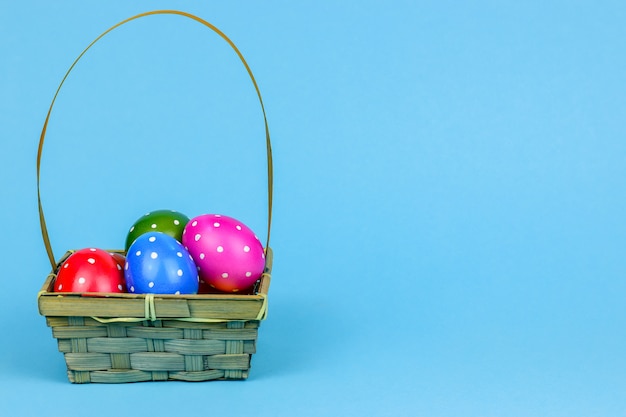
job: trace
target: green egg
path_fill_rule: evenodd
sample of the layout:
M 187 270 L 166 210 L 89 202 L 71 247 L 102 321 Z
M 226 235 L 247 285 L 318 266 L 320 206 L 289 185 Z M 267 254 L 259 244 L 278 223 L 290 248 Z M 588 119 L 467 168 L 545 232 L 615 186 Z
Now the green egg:
M 172 210 L 158 210 L 147 213 L 136 221 L 130 228 L 126 238 L 125 247 L 126 252 L 133 242 L 141 235 L 148 232 L 162 232 L 172 237 L 180 242 L 182 239 L 182 234 L 185 227 L 189 220 L 187 216 L 179 212 Z

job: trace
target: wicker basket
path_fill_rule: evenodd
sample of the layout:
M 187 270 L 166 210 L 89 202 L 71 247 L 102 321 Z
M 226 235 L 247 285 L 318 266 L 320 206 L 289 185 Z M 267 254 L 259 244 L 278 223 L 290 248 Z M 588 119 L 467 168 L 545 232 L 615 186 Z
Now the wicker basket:
M 47 115 L 40 139 L 37 160 L 37 179 L 39 214 L 43 239 L 52 269 L 38 294 L 38 307 L 58 344 L 59 351 L 64 354 L 70 381 L 74 383 L 116 383 L 171 380 L 198 381 L 248 378 L 251 356 L 255 352 L 259 326 L 267 311 L 267 299 L 273 255 L 269 245 L 272 204 L 272 162 L 269 130 L 259 89 L 250 68 L 234 43 L 213 25 L 191 14 L 172 10 L 158 10 L 137 15 L 118 23 L 96 38 L 78 57 L 67 72 L 57 90 Z M 39 189 L 41 156 L 48 121 L 56 98 L 63 83 L 77 62 L 93 44 L 114 29 L 137 18 L 158 14 L 180 15 L 201 23 L 215 32 L 231 46 L 245 67 L 256 90 L 260 102 L 265 124 L 268 166 L 268 229 L 265 271 L 252 290 L 245 294 L 212 294 L 178 295 L 91 293 L 54 293 L 53 286 L 58 267 L 73 251 L 69 251 L 57 261 L 52 251 L 42 207 Z

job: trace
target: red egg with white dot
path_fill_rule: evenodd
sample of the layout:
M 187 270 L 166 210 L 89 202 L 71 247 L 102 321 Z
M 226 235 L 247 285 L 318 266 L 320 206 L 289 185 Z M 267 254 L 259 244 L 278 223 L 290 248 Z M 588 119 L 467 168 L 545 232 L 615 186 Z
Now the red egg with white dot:
M 123 268 L 123 264 L 120 259 L 115 257 L 107 251 L 95 248 L 85 248 L 72 253 L 59 267 L 53 287 L 54 292 L 72 292 L 83 293 L 94 292 L 117 293 L 125 292 L 125 282 Z
M 197 266 L 201 283 L 224 292 L 238 292 L 250 288 L 262 275 L 265 265 L 265 253 L 262 243 L 251 229 L 240 221 L 228 216 L 216 214 L 204 214 L 191 219 L 183 230 L 182 242 L 193 258 Z
M 126 257 L 122 254 L 118 252 L 110 252 L 111 255 L 119 266 L 118 268 L 121 269 L 123 269 L 125 265 L 126 259 Z

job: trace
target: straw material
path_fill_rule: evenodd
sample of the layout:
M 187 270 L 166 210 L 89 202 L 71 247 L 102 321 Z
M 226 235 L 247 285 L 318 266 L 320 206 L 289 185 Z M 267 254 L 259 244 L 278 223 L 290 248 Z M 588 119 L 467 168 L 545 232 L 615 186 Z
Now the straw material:
M 194 381 L 246 379 L 249 373 L 251 357 L 255 352 L 259 326 L 266 313 L 266 296 L 271 276 L 272 254 L 271 249 L 267 251 L 268 260 L 265 272 L 259 282 L 255 294 L 245 295 L 217 294 L 195 295 L 81 294 L 53 292 L 55 273 L 48 276 L 38 298 L 40 313 L 46 317 L 46 323 L 52 330 L 52 335 L 58 342 L 59 351 L 64 354 L 70 381 L 74 383 L 118 383 L 173 380 Z M 152 309 L 144 307 L 152 303 Z
M 37 196 L 42 236 L 52 270 L 38 295 L 39 313 L 44 315 L 60 350 L 64 354 L 70 381 L 76 383 L 114 383 L 171 380 L 198 381 L 221 379 L 244 379 L 248 377 L 251 357 L 256 348 L 257 330 L 267 311 L 267 296 L 271 279 L 272 253 L 269 245 L 272 216 L 273 177 L 271 139 L 264 106 L 259 88 L 250 68 L 240 51 L 228 37 L 211 23 L 189 13 L 173 10 L 155 10 L 130 17 L 109 28 L 87 46 L 70 66 L 57 89 L 49 108 L 40 137 L 37 156 Z M 59 91 L 76 64 L 95 43 L 117 27 L 140 18 L 154 15 L 176 15 L 190 19 L 212 30 L 232 48 L 245 68 L 257 94 L 263 117 L 267 152 L 268 214 L 265 270 L 253 290 L 246 294 L 159 295 L 153 294 L 107 294 L 54 293 L 53 287 L 59 265 L 70 255 L 71 250 L 57 262 L 49 239 L 40 192 L 40 173 L 42 152 L 48 124 Z

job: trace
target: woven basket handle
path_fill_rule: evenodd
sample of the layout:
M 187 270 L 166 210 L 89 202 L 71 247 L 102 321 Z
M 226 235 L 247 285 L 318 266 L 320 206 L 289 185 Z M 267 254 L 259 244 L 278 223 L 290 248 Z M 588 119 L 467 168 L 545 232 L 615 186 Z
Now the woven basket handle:
M 264 106 L 260 91 L 255 78 L 251 70 L 242 54 L 236 46 L 225 34 L 212 24 L 194 15 L 185 12 L 174 10 L 156 10 L 139 14 L 124 20 L 109 28 L 88 45 L 80 54 L 72 64 L 64 76 L 54 95 L 45 119 L 39 142 L 36 165 L 37 169 L 36 180 L 37 178 L 37 193 L 39 216 L 42 235 L 45 247 L 53 270 L 55 269 L 56 263 L 49 237 L 42 206 L 40 188 L 40 170 L 42 151 L 47 128 L 50 116 L 56 99 L 62 86 L 72 70 L 85 53 L 98 41 L 111 31 L 124 24 L 139 18 L 152 15 L 178 15 L 192 19 L 204 25 L 219 35 L 222 39 L 226 41 L 238 56 L 245 68 L 255 88 L 260 104 L 263 115 L 265 130 L 267 154 L 268 186 L 268 216 L 266 249 L 269 250 L 270 232 L 272 216 L 273 176 L 273 170 L 271 144 L 269 129 Z

